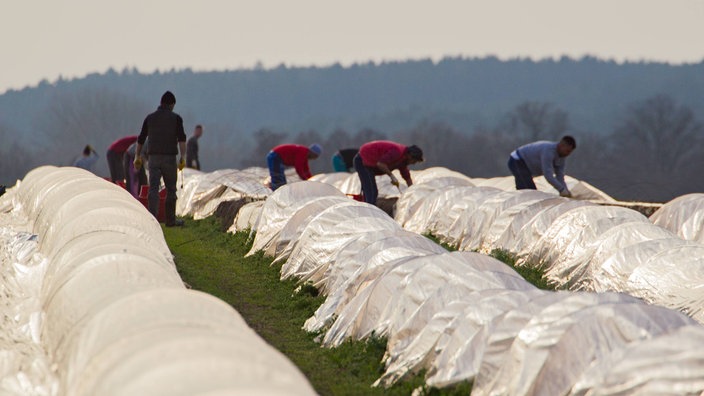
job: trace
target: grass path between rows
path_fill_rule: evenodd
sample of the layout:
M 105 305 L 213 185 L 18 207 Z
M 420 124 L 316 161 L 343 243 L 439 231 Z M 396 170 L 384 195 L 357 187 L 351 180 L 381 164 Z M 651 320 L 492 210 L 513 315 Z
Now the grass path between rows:
M 261 252 L 249 257 L 245 257 L 251 246 L 247 233 L 230 234 L 223 231 L 218 219 L 211 217 L 196 221 L 187 218 L 185 227 L 164 228 L 164 236 L 174 256 L 178 270 L 183 280 L 194 289 L 211 294 L 230 304 L 263 339 L 287 356 L 303 373 L 320 395 L 410 395 L 414 389 L 423 386 L 423 373 L 398 384 L 389 389 L 374 388 L 370 386 L 384 371 L 381 361 L 386 348 L 386 341 L 382 339 L 348 342 L 337 348 L 324 348 L 315 341 L 316 334 L 308 333 L 302 329 L 303 324 L 324 301 L 325 296 L 318 296 L 314 288 L 304 288 L 297 293 L 298 284 L 294 281 L 280 281 L 280 266 L 272 265 L 272 258 L 263 256 Z M 437 389 L 424 389 L 423 395 L 468 395 L 471 390 L 471 383 L 464 383 L 451 388 Z

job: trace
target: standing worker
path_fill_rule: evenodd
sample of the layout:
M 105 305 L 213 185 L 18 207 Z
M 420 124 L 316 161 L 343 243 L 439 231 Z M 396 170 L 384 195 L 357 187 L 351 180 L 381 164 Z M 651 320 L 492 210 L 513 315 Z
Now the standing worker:
M 201 167 L 198 154 L 199 152 L 198 139 L 202 136 L 203 132 L 203 127 L 199 124 L 195 126 L 194 131 L 192 137 L 188 139 L 187 143 L 186 158 L 186 166 L 200 171 Z
M 514 177 L 517 190 L 526 189 L 537 189 L 533 179 L 534 176 L 543 175 L 548 182 L 558 191 L 560 196 L 565 197 L 571 197 L 571 193 L 567 187 L 564 179 L 565 173 L 565 159 L 576 147 L 576 141 L 572 136 L 566 135 L 559 142 L 543 141 L 538 141 L 524 145 L 511 152 L 508 162 L 508 166 Z
M 399 188 L 399 182 L 392 172 L 393 170 L 398 169 L 409 187 L 413 184 L 408 166 L 420 162 L 424 160 L 422 150 L 415 145 L 405 146 L 396 142 L 379 140 L 366 143 L 361 146 L 358 153 L 354 158 L 354 167 L 358 174 L 361 184 L 365 202 L 375 205 L 378 197 L 378 191 L 375 176 L 386 174 L 391 178 L 391 183 Z
M 108 146 L 106 157 L 108 164 L 111 180 L 114 183 L 121 181 L 125 182 L 126 174 L 125 176 L 123 162 L 125 152 L 131 145 L 137 141 L 138 135 L 131 135 L 116 140 Z
M 353 162 L 354 156 L 360 151 L 356 148 L 347 148 L 338 150 L 332 157 L 332 161 L 333 167 L 334 172 L 348 172 L 350 173 L 354 171 L 354 166 Z
M 177 195 L 177 170 L 182 170 L 185 166 L 186 137 L 181 116 L 173 111 L 176 101 L 174 94 L 168 91 L 162 95 L 160 105 L 157 110 L 146 117 L 137 141 L 134 165 L 136 169 L 140 169 L 142 165 L 142 148 L 147 138 L 149 138 L 148 152 L 149 158 L 148 164 L 149 176 L 148 210 L 158 219 L 159 201 L 159 189 L 162 177 L 167 193 L 165 200 L 165 225 L 168 227 L 184 225 L 182 220 L 177 220 L 175 214 Z M 180 157 L 177 164 L 176 155 L 180 153 Z
M 292 144 L 283 144 L 275 147 L 270 151 L 266 157 L 271 179 L 271 188 L 273 191 L 286 184 L 285 170 L 285 166 L 294 166 L 299 177 L 303 180 L 309 179 L 312 175 L 309 169 L 309 159 L 316 159 L 322 154 L 322 147 L 318 144 L 313 144 L 307 147 L 302 145 Z
M 97 161 L 99 157 L 97 153 L 89 143 L 84 148 L 81 156 L 74 161 L 73 166 L 81 168 L 92 172 L 92 168 Z

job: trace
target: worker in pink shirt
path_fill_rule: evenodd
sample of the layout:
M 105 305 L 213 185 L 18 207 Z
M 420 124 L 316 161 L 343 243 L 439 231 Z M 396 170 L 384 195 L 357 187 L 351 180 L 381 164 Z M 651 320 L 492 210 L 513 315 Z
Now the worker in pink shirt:
M 311 159 L 316 159 L 322 154 L 322 147 L 318 144 L 314 144 L 307 146 L 292 144 L 282 144 L 273 148 L 266 157 L 271 179 L 271 187 L 273 191 L 286 184 L 286 179 L 284 171 L 286 166 L 293 166 L 301 180 L 308 180 L 312 175 L 310 171 L 308 161 Z
M 137 141 L 138 135 L 129 135 L 116 140 L 109 145 L 106 156 L 110 173 L 111 182 L 117 183 L 119 181 L 125 182 L 125 178 L 123 162 L 125 153 L 130 146 Z
M 372 141 L 364 144 L 360 147 L 359 152 L 354 159 L 354 166 L 360 179 L 365 202 L 375 205 L 378 197 L 378 191 L 375 176 L 386 174 L 391 178 L 391 183 L 398 187 L 400 183 L 391 171 L 398 169 L 409 187 L 413 184 L 408 166 L 423 161 L 423 153 L 421 149 L 415 145 L 407 146 L 391 141 L 381 141 Z

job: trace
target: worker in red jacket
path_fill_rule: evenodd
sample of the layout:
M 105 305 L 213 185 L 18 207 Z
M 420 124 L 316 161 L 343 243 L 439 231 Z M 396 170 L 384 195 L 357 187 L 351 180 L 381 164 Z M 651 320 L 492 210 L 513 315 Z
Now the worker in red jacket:
M 307 147 L 302 145 L 292 144 L 282 144 L 273 148 L 266 157 L 271 179 L 271 190 L 275 190 L 286 184 L 286 179 L 284 171 L 286 166 L 293 166 L 301 180 L 307 180 L 312 176 L 309 167 L 308 161 L 311 159 L 316 159 L 322 154 L 322 147 L 318 144 L 313 144 Z
M 115 141 L 109 145 L 106 156 L 110 173 L 111 180 L 112 182 L 125 181 L 124 167 L 123 164 L 124 154 L 131 145 L 137 141 L 138 135 L 132 135 L 130 136 L 126 136 Z
M 409 187 L 413 184 L 408 166 L 423 161 L 423 153 L 421 149 L 415 145 L 407 146 L 391 141 L 385 141 L 379 140 L 366 143 L 361 146 L 358 153 L 354 159 L 354 166 L 360 179 L 365 202 L 375 205 L 378 197 L 378 191 L 375 176 L 386 174 L 391 178 L 391 183 L 398 187 L 400 183 L 391 171 L 398 169 Z

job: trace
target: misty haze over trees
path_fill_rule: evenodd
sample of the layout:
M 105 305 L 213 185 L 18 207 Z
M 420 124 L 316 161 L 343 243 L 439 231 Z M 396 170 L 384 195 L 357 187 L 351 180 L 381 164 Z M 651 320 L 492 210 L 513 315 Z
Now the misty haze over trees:
M 204 171 L 265 165 L 264 157 L 272 146 L 282 143 L 321 143 L 326 150 L 320 160 L 310 162 L 313 172 L 331 172 L 330 156 L 339 148 L 354 147 L 373 139 L 392 139 L 421 146 L 426 154 L 423 167 L 444 166 L 472 177 L 510 176 L 506 164 L 508 155 L 516 146 L 536 140 L 554 140 L 567 133 L 576 137 L 578 146 L 567 162 L 567 173 L 623 200 L 665 201 L 686 193 L 704 191 L 702 148 L 704 141 L 704 63 L 677 66 L 657 63 L 617 63 L 593 58 L 534 61 L 517 59 L 504 62 L 492 57 L 479 59 L 448 58 L 436 63 L 428 60 L 323 67 L 258 69 L 214 72 L 172 71 L 143 74 L 133 69 L 94 74 L 74 80 L 42 81 L 38 86 L 0 94 L 0 183 L 11 185 L 34 167 L 45 164 L 69 166 L 88 142 L 102 155 L 95 172 L 107 177 L 105 151 L 111 142 L 123 136 L 138 133 L 145 115 L 155 110 L 162 93 L 170 89 L 177 97 L 176 111 L 183 116 L 189 137 L 195 124 L 203 124 L 205 132 L 199 143 Z

